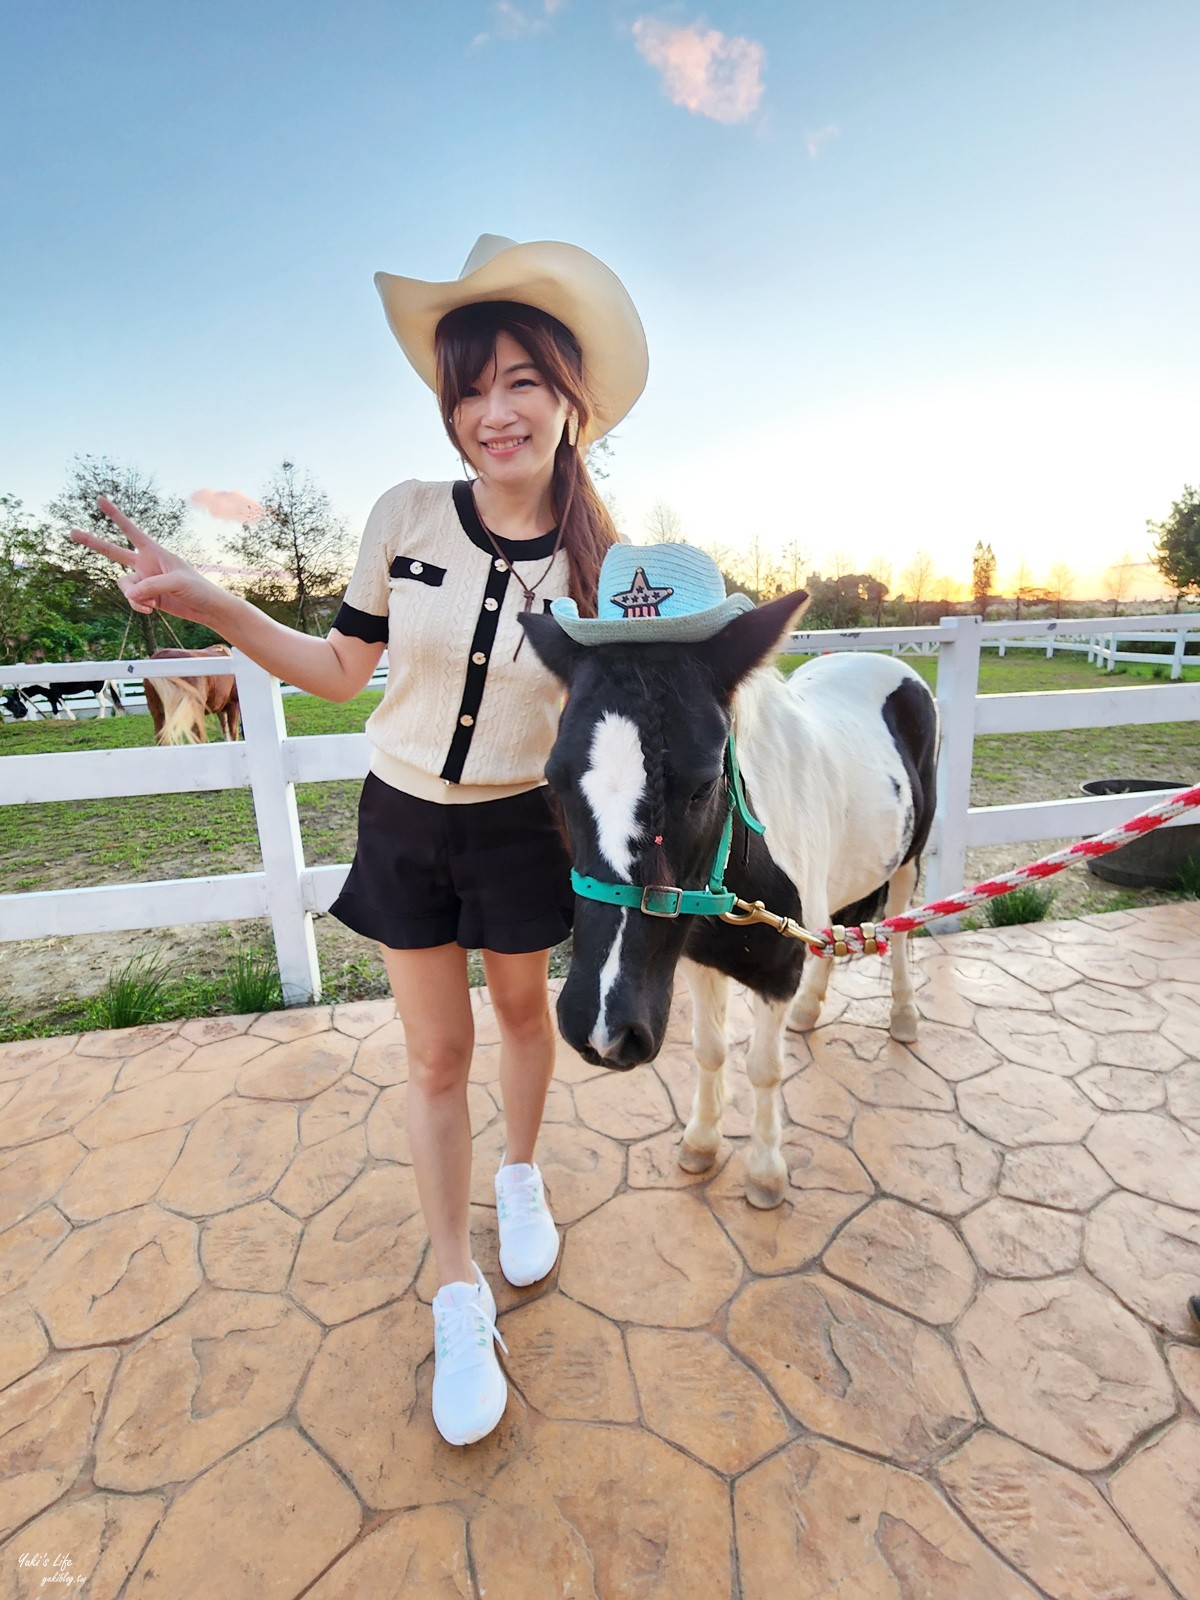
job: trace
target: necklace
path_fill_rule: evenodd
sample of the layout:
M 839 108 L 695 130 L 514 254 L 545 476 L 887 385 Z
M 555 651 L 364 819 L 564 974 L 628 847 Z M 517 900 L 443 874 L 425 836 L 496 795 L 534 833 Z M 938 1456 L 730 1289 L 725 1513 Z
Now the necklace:
M 523 614 L 532 611 L 537 591 L 548 575 L 562 546 L 564 531 L 562 525 L 558 528 L 554 547 L 547 565 L 531 586 L 527 584 L 517 570 L 513 559 L 501 550 L 497 537 L 487 525 L 480 514 L 472 486 L 472 504 L 481 527 L 499 560 L 503 562 L 516 580 L 524 595 Z M 516 660 L 525 639 L 525 633 L 522 629 L 512 660 Z

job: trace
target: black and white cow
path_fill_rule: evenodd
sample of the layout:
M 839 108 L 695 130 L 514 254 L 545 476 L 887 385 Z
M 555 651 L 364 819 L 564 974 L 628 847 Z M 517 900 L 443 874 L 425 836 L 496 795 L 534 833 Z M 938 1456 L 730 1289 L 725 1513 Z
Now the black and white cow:
M 522 618 L 536 651 L 570 690 L 546 773 L 561 802 L 576 870 L 600 882 L 704 888 L 729 806 L 724 756 L 732 724 L 750 810 L 766 828 L 761 838 L 736 816 L 725 882 L 736 895 L 816 929 L 898 913 L 910 903 L 934 812 L 938 721 L 935 701 L 920 675 L 898 659 L 874 654 L 836 654 L 815 659 L 784 680 L 774 666 L 764 666 L 806 596 L 800 591 L 740 615 L 703 643 L 638 643 L 580 646 L 548 615 Z M 807 1029 L 816 1022 L 832 966 L 764 925 L 735 926 L 712 916 L 658 916 L 582 897 L 576 901 L 573 961 L 558 1003 L 559 1026 L 568 1043 L 591 1062 L 626 1070 L 657 1056 L 667 1028 L 676 965 L 681 961 L 693 998 L 693 1040 L 701 1072 L 678 1159 L 688 1171 L 703 1171 L 716 1159 L 724 1100 L 725 1018 L 729 977 L 753 991 L 756 1024 L 747 1063 L 757 1105 L 747 1159 L 747 1199 L 763 1208 L 778 1205 L 786 1189 L 778 1104 L 785 1022 Z M 905 937 L 892 939 L 892 1035 L 913 1040 L 917 1017 Z

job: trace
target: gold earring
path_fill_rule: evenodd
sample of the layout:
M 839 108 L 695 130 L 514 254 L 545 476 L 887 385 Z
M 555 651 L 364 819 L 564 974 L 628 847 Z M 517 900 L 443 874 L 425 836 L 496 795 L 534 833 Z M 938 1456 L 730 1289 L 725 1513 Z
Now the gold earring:
M 579 433 L 578 417 L 573 413 L 568 420 L 566 433 L 568 445 L 572 448 L 576 447 L 578 443 Z

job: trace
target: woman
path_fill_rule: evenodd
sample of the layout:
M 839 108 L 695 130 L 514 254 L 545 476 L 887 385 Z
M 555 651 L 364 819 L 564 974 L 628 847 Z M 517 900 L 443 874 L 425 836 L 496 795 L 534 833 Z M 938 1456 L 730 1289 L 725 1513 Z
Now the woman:
M 588 476 L 582 452 L 626 414 L 644 387 L 648 361 L 641 323 L 620 281 L 595 258 L 572 246 L 482 237 L 455 282 L 439 283 L 376 275 L 389 324 L 417 373 L 436 391 L 449 437 L 474 478 L 457 484 L 405 482 L 384 493 L 368 519 L 353 576 L 328 639 L 299 634 L 219 588 L 145 535 L 109 501 L 100 505 L 130 540 L 131 550 L 77 529 L 72 536 L 129 569 L 120 584 L 137 611 L 163 610 L 205 624 L 276 676 L 323 697 L 344 702 L 363 690 L 388 644 L 388 690 L 367 723 L 373 757 L 361 800 L 356 858 L 332 913 L 380 944 L 405 1034 L 409 1069 L 408 1118 L 414 1170 L 436 1264 L 434 1419 L 448 1443 L 466 1445 L 493 1430 L 504 1411 L 508 1389 L 496 1358 L 495 1298 L 471 1256 L 469 1239 L 470 1131 L 466 1088 L 474 1038 L 465 954 L 479 947 L 501 1037 L 500 1077 L 508 1144 L 495 1180 L 502 1271 L 514 1285 L 535 1283 L 551 1270 L 560 1247 L 534 1154 L 556 1048 L 547 995 L 548 951 L 569 932 L 572 908 L 568 861 L 549 810 L 543 770 L 554 736 L 561 691 L 531 649 L 523 649 L 519 613 L 567 595 L 594 616 L 599 565 L 616 532 Z

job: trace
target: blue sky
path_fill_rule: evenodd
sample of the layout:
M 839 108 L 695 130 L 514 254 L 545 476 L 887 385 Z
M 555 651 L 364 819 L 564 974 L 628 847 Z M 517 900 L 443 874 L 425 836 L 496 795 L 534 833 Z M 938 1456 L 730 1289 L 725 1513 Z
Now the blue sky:
M 887 562 L 899 578 L 918 547 L 943 571 L 965 579 L 975 538 L 991 540 L 1005 574 L 1067 561 L 1089 595 L 1108 561 L 1145 552 L 1144 524 L 1200 476 L 1200 96 L 1200 11 L 1191 0 L 829 1 L 656 6 L 619 0 L 159 3 L 9 0 L 0 27 L 7 90 L 0 108 L 0 488 L 38 509 L 59 489 L 72 453 L 104 453 L 153 472 L 168 490 L 259 490 L 284 455 L 311 471 L 355 528 L 381 490 L 400 478 L 456 475 L 432 400 L 389 337 L 371 280 L 374 270 L 452 279 L 479 232 L 570 240 L 600 255 L 628 284 L 648 331 L 652 375 L 644 398 L 616 434 L 610 488 L 635 538 L 658 499 L 675 507 L 690 538 L 731 548 L 798 540 L 817 564 Z M 196 528 L 219 536 L 220 524 L 197 511 Z

